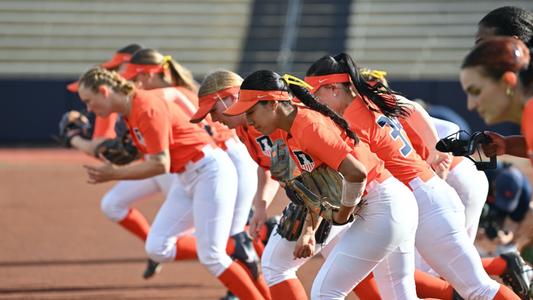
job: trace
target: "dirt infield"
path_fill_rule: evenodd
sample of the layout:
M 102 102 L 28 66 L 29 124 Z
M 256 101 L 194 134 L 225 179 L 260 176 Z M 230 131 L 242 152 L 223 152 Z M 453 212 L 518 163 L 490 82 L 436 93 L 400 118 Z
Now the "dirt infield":
M 97 164 L 96 160 L 74 151 L 54 149 L 0 150 L 0 226 L 3 230 L 0 242 L 0 299 L 202 299 L 217 299 L 225 294 L 225 288 L 196 261 L 184 261 L 165 264 L 161 274 L 147 282 L 141 276 L 146 261 L 143 246 L 138 240 L 104 217 L 99 208 L 100 198 L 113 184 L 88 185 L 82 163 Z M 309 290 L 313 277 L 322 262 L 322 258 L 315 258 L 299 271 L 305 287 Z M 139 207 L 151 221 L 162 201 L 162 195 L 143 200 Z M 276 204 L 275 210 L 280 210 L 283 204 Z

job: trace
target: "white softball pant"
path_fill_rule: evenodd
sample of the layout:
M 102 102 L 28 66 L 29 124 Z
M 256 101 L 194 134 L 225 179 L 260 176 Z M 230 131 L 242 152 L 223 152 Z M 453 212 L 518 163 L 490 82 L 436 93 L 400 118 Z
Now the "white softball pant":
M 436 176 L 425 182 L 418 178 L 409 183 L 417 200 L 419 211 L 419 223 L 416 238 L 416 248 L 425 261 L 440 275 L 451 284 L 464 299 L 493 299 L 499 288 L 499 284 L 490 278 L 483 268 L 480 257 L 465 231 L 465 220 L 464 207 L 456 192 L 444 181 Z
M 175 178 L 175 175 L 168 173 L 140 180 L 128 180 L 120 181 L 105 194 L 101 201 L 101 210 L 108 218 L 115 222 L 118 222 L 122 220 L 127 216 L 130 206 L 134 203 L 142 199 L 156 194 L 162 192 L 166 197 Z
M 160 262 L 171 261 L 175 259 L 177 238 L 195 228 L 195 235 L 197 239 L 197 249 L 199 261 L 206 266 L 209 272 L 218 277 L 233 261 L 226 253 L 226 247 L 231 225 L 234 206 L 237 193 L 237 173 L 228 155 L 221 148 L 213 149 L 210 145 L 203 148 L 205 157 L 196 162 L 187 164 L 184 172 L 175 175 L 177 179 L 172 186 L 167 198 L 161 207 L 153 223 L 145 245 L 145 249 L 149 257 L 155 261 Z
M 261 258 L 262 268 L 265 280 L 268 286 L 273 286 L 283 281 L 297 278 L 296 271 L 312 257 L 294 259 L 293 253 L 296 245 L 296 241 L 289 241 L 278 234 L 276 226 L 271 234 L 262 256 Z M 324 243 L 315 245 L 315 255 L 321 253 L 325 258 L 332 249 L 342 234 L 348 229 L 351 224 L 347 224 L 342 226 L 332 226 L 329 236 Z
M 241 142 L 231 138 L 225 142 L 227 148 L 226 152 L 232 161 L 236 169 L 238 176 L 238 189 L 233 216 L 233 220 L 230 232 L 230 236 L 243 231 L 247 222 L 254 197 L 257 190 L 258 179 L 257 174 L 257 169 L 258 167 L 254 160 L 249 155 L 245 145 Z
M 314 281 L 311 293 L 311 299 L 342 299 L 355 288 L 357 284 L 373 271 L 382 299 L 417 299 L 414 278 L 414 244 L 418 215 L 417 205 L 413 195 L 409 189 L 395 178 L 391 177 L 380 184 L 373 182 L 369 184 L 370 190 L 365 198 L 367 202 L 350 228 L 342 236 L 322 266 Z
M 485 173 L 477 170 L 473 162 L 465 158 L 452 169 L 449 173 L 446 181 L 451 187 L 455 189 L 465 207 L 465 221 L 467 233 L 472 243 L 474 242 L 476 235 L 482 210 L 488 194 L 489 184 Z

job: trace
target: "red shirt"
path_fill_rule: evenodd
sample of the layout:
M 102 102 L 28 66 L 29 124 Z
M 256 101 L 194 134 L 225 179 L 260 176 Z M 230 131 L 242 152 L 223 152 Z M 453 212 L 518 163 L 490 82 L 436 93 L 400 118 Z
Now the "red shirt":
M 387 117 L 379 111 L 373 111 L 359 98 L 355 98 L 345 111 L 343 116 L 347 121 L 352 129 L 361 140 L 369 145 L 371 150 L 385 163 L 385 167 L 399 180 L 408 186 L 409 182 L 418 177 L 426 181 L 434 176 L 433 172 L 425 161 L 414 150 L 410 140 L 397 119 Z
M 283 140 L 286 135 L 283 131 L 278 129 L 272 134 L 267 136 L 262 134 L 258 131 L 252 126 L 241 126 L 236 128 L 236 132 L 238 137 L 245 145 L 250 155 L 255 162 L 261 167 L 266 170 L 270 170 L 271 163 L 270 158 L 270 154 L 271 148 L 276 140 Z
M 360 141 L 356 146 L 353 140 L 346 135 L 345 131 L 338 126 L 329 118 L 320 113 L 304 107 L 299 107 L 295 118 L 286 141 L 296 165 L 300 170 L 311 171 L 322 164 L 326 164 L 334 170 L 338 170 L 341 163 L 350 153 L 365 166 L 367 170 L 367 183 L 376 180 L 381 183 L 392 175 L 385 169 L 383 162 L 372 152 L 366 143 Z
M 523 112 L 521 124 L 521 131 L 525 139 L 527 147 L 527 152 L 531 162 L 533 163 L 533 97 L 526 102 Z
M 115 126 L 116 121 L 117 123 L 118 117 L 118 113 L 113 113 L 106 117 L 102 117 L 96 116 L 94 130 L 92 138 L 95 139 L 97 138 L 112 139 L 116 137 Z
M 135 96 L 132 100 L 131 105 L 131 110 L 128 116 L 124 118 L 130 130 L 132 138 L 138 149 L 145 154 L 156 154 L 168 149 L 170 153 L 171 163 L 171 172 L 181 172 L 188 161 L 195 161 L 203 157 L 202 147 L 211 144 L 212 140 L 206 132 L 196 125 L 190 123 L 189 118 L 177 104 L 161 89 L 147 91 L 141 90 L 135 90 Z

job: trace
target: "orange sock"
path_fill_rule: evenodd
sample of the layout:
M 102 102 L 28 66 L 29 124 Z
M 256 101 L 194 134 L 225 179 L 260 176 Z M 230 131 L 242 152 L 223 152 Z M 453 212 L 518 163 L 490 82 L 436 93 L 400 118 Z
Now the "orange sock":
M 254 282 L 254 283 L 256 287 L 263 296 L 265 299 L 270 300 L 272 299 L 270 292 L 270 290 L 265 281 L 264 278 L 263 274 L 259 274 L 259 276 L 256 281 L 255 279 Z
M 430 275 L 424 272 L 415 269 L 415 279 L 416 289 L 418 297 L 423 298 L 427 298 L 434 297 L 445 300 L 452 299 L 453 297 L 453 287 L 446 281 Z
M 290 279 L 281 282 L 275 285 L 270 287 L 271 297 L 272 295 L 272 300 L 308 300 L 307 295 L 304 288 L 301 283 L 298 279 Z
M 489 275 L 493 275 L 500 276 L 505 272 L 507 268 L 507 264 L 506 260 L 499 256 L 491 258 L 483 258 L 482 261 L 483 266 L 485 270 Z
M 372 300 L 381 300 L 381 299 L 378 288 L 372 273 L 370 273 L 367 277 L 362 280 L 354 289 L 353 291 L 357 296 L 359 299 Z
M 226 249 L 226 253 L 231 256 L 234 253 L 235 249 L 235 241 L 232 237 L 228 238 Z
M 253 243 L 254 248 L 259 257 L 262 257 L 262 254 L 264 250 L 264 246 L 265 247 L 261 239 L 257 238 L 252 241 Z
M 260 300 L 265 299 L 257 289 L 248 274 L 244 269 L 244 268 L 237 263 L 233 262 L 218 278 L 234 295 L 241 299 Z
M 515 294 L 512 290 L 507 287 L 503 285 L 500 285 L 500 287 L 497 293 L 494 298 L 494 300 L 520 300 L 520 297 Z
M 192 235 L 182 235 L 184 236 L 180 236 L 176 242 L 176 255 L 175 260 L 180 260 L 197 259 L 196 240 L 196 238 Z
M 148 222 L 141 212 L 136 209 L 130 209 L 128 213 L 125 218 L 117 223 L 133 234 L 140 238 L 141 240 L 146 241 L 147 236 L 150 229 L 150 226 Z

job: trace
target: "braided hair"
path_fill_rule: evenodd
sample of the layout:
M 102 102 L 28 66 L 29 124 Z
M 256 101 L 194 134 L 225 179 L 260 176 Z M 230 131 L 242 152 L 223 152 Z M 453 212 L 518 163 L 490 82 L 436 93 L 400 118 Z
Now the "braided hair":
M 134 92 L 134 87 L 132 83 L 126 80 L 115 71 L 111 71 L 101 67 L 94 67 L 86 72 L 80 77 L 79 81 L 79 85 L 86 87 L 97 93 L 100 86 L 102 85 L 106 85 L 113 89 L 115 92 L 119 92 L 128 95 Z
M 279 74 L 268 70 L 260 70 L 249 75 L 243 82 L 240 89 L 247 90 L 257 90 L 268 91 L 273 90 L 290 92 L 304 104 L 311 109 L 318 112 L 331 119 L 346 132 L 347 136 L 353 139 L 356 144 L 359 140 L 355 133 L 349 128 L 348 124 L 345 120 L 326 105 L 320 103 L 316 99 L 307 89 L 298 85 L 286 83 Z M 261 105 L 269 101 L 260 101 Z
M 351 57 L 345 53 L 341 53 L 335 56 L 325 56 L 313 63 L 306 73 L 306 76 L 317 76 L 341 73 L 345 73 L 349 74 L 352 83 L 346 83 L 346 87 L 353 83 L 355 88 L 365 102 L 369 101 L 376 105 L 382 113 L 389 117 L 406 117 L 410 114 L 406 106 L 399 103 L 394 96 L 396 92 L 392 91 L 389 87 L 378 81 L 371 85 L 359 71 L 359 69 Z M 370 106 L 369 109 L 377 111 Z
M 482 26 L 488 28 L 493 28 L 497 36 L 515 36 L 530 47 L 532 46 L 533 38 L 533 13 L 528 10 L 519 7 L 511 6 L 504 6 L 499 8 L 495 9 L 490 12 L 479 21 L 478 26 Z

